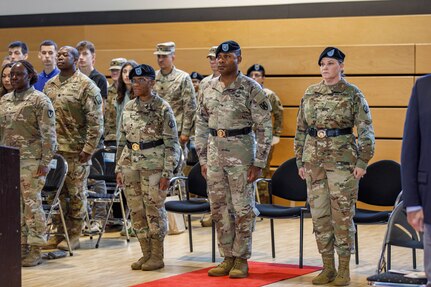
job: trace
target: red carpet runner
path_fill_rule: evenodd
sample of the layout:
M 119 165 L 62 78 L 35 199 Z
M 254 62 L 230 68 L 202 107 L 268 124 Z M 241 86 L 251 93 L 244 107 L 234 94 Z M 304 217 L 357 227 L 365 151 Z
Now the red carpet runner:
M 211 268 L 206 268 L 149 282 L 144 283 L 132 286 L 133 287 L 221 287 L 225 286 L 234 287 L 257 287 L 266 285 L 283 280 L 292 278 L 314 272 L 321 269 L 321 267 L 305 266 L 301 270 L 297 265 L 257 262 L 249 261 L 249 277 L 244 279 L 231 279 L 227 276 L 221 277 L 209 277 L 206 272 Z

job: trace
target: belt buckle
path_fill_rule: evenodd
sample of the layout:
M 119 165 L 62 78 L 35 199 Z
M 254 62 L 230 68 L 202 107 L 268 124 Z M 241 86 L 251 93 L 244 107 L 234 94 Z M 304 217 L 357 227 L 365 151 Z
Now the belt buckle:
M 133 143 L 132 146 L 132 150 L 136 151 L 140 150 L 140 145 L 137 143 Z
M 320 138 L 325 138 L 327 135 L 325 130 L 321 129 L 317 131 L 317 137 Z
M 218 129 L 217 132 L 217 136 L 220 137 L 225 138 L 226 136 L 226 131 L 223 129 Z

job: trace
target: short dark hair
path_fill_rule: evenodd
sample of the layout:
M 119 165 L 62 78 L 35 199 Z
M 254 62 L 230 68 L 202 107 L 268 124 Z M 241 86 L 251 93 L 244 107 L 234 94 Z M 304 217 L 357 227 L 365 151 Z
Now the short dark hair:
M 85 40 L 78 42 L 77 46 L 76 44 L 76 48 L 79 52 L 83 49 L 88 49 L 93 55 L 95 52 L 95 46 L 92 42 Z
M 27 43 L 25 43 L 21 41 L 14 41 L 9 44 L 8 48 L 13 48 L 20 47 L 23 54 L 28 54 L 28 48 L 26 44 Z
M 32 76 L 30 79 L 30 85 L 34 85 L 38 80 L 38 76 L 37 72 L 31 63 L 25 60 L 20 60 L 16 62 L 15 61 L 14 65 L 21 63 L 26 69 L 28 73 L 28 74 L 32 74 Z
M 58 50 L 58 46 L 57 45 L 54 41 L 50 40 L 45 40 L 41 42 L 40 45 L 40 49 L 43 46 L 54 46 L 54 47 L 56 51 Z

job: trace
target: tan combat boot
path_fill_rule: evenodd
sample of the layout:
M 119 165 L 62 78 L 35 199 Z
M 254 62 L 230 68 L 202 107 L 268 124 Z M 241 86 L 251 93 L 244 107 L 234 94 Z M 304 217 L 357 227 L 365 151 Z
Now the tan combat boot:
M 246 278 L 248 275 L 248 266 L 247 259 L 239 258 L 235 258 L 234 266 L 232 268 L 229 273 L 229 277 L 232 278 Z
M 21 244 L 21 259 L 23 260 L 29 253 L 30 246 L 27 244 Z
M 156 239 L 151 239 L 150 241 L 151 251 L 151 255 L 149 259 L 141 266 L 141 270 L 146 271 L 151 271 L 160 269 L 164 267 L 163 257 L 164 257 L 163 243 L 163 239 L 160 240 Z
M 224 276 L 228 275 L 230 271 L 234 265 L 235 258 L 233 257 L 225 257 L 223 261 L 217 266 L 213 268 L 208 271 L 208 275 L 211 276 L 217 277 Z
M 80 248 L 80 243 L 79 241 L 80 235 L 71 235 L 69 238 L 70 242 L 70 246 L 71 250 L 75 250 Z M 57 247 L 58 249 L 67 251 L 69 250 L 67 242 L 67 240 L 65 239 L 59 243 Z
M 35 246 L 31 245 L 30 248 L 29 254 L 23 259 L 21 263 L 23 267 L 31 267 L 36 266 L 42 263 L 41 249 L 39 246 Z
M 141 247 L 141 249 L 143 256 L 137 261 L 132 263 L 131 266 L 132 270 L 141 270 L 143 264 L 149 260 L 151 255 L 150 239 L 144 238 L 139 238 L 139 242 Z
M 63 240 L 63 237 L 59 236 L 50 236 L 48 241 L 47 242 L 42 248 L 43 249 L 53 249 L 57 248 L 58 244 Z
M 338 286 L 346 286 L 350 284 L 350 272 L 349 268 L 350 262 L 350 255 L 346 256 L 339 256 L 339 263 L 338 274 L 333 282 L 333 285 Z
M 329 283 L 335 280 L 337 273 L 335 266 L 334 254 L 322 254 L 323 268 L 323 269 L 319 275 L 314 278 L 313 277 L 312 284 L 317 285 L 321 285 Z

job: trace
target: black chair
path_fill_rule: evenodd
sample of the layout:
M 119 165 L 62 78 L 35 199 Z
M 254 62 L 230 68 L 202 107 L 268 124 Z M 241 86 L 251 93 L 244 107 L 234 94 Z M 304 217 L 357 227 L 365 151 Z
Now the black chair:
M 187 225 L 189 233 L 189 238 L 190 252 L 193 252 L 192 230 L 191 219 L 191 215 L 196 214 L 207 214 L 211 212 L 209 203 L 207 199 L 207 186 L 205 178 L 201 174 L 200 164 L 196 163 L 193 167 L 187 177 L 180 176 L 172 178 L 170 182 L 171 187 L 175 186 L 176 182 L 180 180 L 186 180 L 186 198 L 184 199 L 168 201 L 165 202 L 165 207 L 168 212 L 178 213 L 187 215 Z M 215 262 L 215 225 L 213 221 L 212 226 L 212 262 Z M 198 198 L 191 198 L 190 194 L 198 196 Z
M 400 164 L 391 160 L 382 160 L 372 164 L 367 168 L 367 172 L 363 178 L 359 181 L 358 201 L 371 205 L 382 207 L 395 207 L 398 198 L 402 188 L 401 183 Z M 388 222 L 391 211 L 377 211 L 373 210 L 356 208 L 353 220 L 356 228 L 355 239 L 355 258 L 356 264 L 359 264 L 358 233 L 357 225 L 362 224 L 385 224 Z
M 74 256 L 72 250 L 70 246 L 70 242 L 67 228 L 64 217 L 63 209 L 62 209 L 59 196 L 67 175 L 68 169 L 68 165 L 65 159 L 60 155 L 56 154 L 51 161 L 49 167 L 49 172 L 46 178 L 45 184 L 41 192 L 43 210 L 45 211 L 47 226 L 47 230 L 48 240 L 50 235 L 59 235 L 64 236 L 68 245 L 69 252 L 70 256 Z M 53 215 L 58 215 L 62 223 L 63 228 L 63 232 L 59 234 L 58 230 L 54 231 L 52 230 L 53 226 L 53 222 L 52 219 Z
M 307 191 L 306 182 L 299 177 L 295 158 L 292 158 L 283 163 L 274 173 L 271 179 L 259 179 L 255 182 L 264 181 L 268 182 L 269 197 L 270 203 L 268 204 L 256 204 L 256 208 L 260 211 L 259 217 L 264 218 L 270 218 L 272 257 L 275 258 L 274 220 L 275 219 L 282 219 L 300 217 L 300 244 L 299 265 L 301 269 L 303 266 L 303 233 L 304 215 L 308 210 L 306 204 L 301 206 L 289 207 L 273 204 L 273 195 L 288 200 L 298 202 L 306 202 L 307 198 Z
M 115 167 L 116 163 L 116 147 L 111 146 L 99 149 L 92 155 L 92 165 L 88 179 L 100 180 L 104 180 L 106 184 L 107 192 L 106 194 L 102 194 L 89 192 L 87 199 L 90 204 L 95 203 L 108 203 L 108 210 L 102 225 L 102 230 L 98 234 L 98 239 L 94 248 L 98 248 L 101 239 L 105 231 L 108 220 L 114 203 L 118 203 L 120 204 L 123 221 L 123 225 L 127 223 L 127 217 L 125 210 L 122 189 L 117 186 L 116 183 Z M 87 210 L 87 225 L 90 226 L 89 214 Z M 126 232 L 126 239 L 128 243 L 130 240 L 128 232 Z M 91 233 L 89 238 L 92 238 Z

